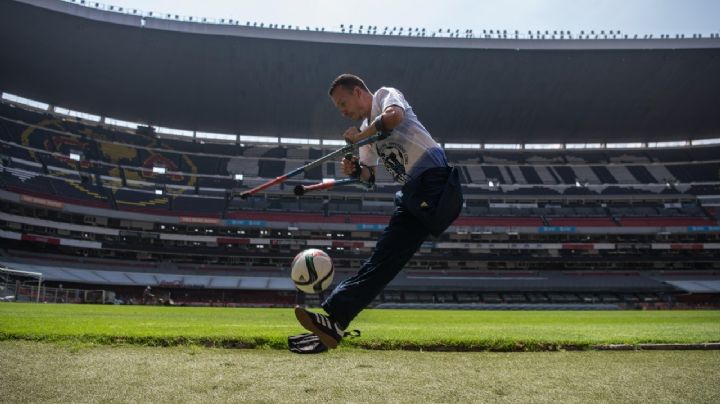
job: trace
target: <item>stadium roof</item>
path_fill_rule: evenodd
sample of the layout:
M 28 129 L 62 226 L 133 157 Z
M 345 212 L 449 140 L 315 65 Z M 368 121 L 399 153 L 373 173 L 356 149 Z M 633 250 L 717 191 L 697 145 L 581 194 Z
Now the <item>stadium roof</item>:
M 364 77 L 370 87 L 391 86 L 401 89 L 426 127 L 442 142 L 474 143 L 599 142 L 655 141 L 719 137 L 720 127 L 720 38 L 666 39 L 560 40 L 427 38 L 348 34 L 173 21 L 115 13 L 53 0 L 0 1 L 0 90 L 84 112 L 165 127 L 222 133 L 336 139 L 352 123 L 339 116 L 326 94 L 329 82 L 341 72 L 352 72 Z

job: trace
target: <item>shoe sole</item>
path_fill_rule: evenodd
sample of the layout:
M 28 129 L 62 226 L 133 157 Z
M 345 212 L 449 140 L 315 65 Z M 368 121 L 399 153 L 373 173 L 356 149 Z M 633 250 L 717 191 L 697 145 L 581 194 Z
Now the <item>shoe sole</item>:
M 300 307 L 295 307 L 294 311 L 297 320 L 305 329 L 314 333 L 319 337 L 322 343 L 326 346 L 331 349 L 335 349 L 337 347 L 338 343 L 334 338 L 315 326 L 314 322 L 307 311 Z

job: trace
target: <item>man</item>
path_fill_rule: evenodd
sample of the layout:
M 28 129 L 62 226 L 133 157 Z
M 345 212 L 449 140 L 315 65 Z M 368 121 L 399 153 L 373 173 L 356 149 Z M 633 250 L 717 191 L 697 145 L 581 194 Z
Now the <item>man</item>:
M 148 285 L 143 292 L 142 297 L 142 304 L 145 305 L 150 304 L 154 298 L 154 294 L 152 294 L 151 290 L 151 286 Z
M 358 274 L 340 283 L 321 305 L 328 315 L 310 312 L 299 306 L 295 307 L 295 315 L 304 328 L 317 335 L 326 347 L 335 348 L 341 340 L 348 325 L 385 287 L 399 272 L 424 242 L 428 235 L 438 236 L 458 217 L 463 201 L 457 170 L 449 167 L 445 153 L 419 121 L 401 92 L 394 88 L 382 87 L 373 94 L 358 76 L 343 73 L 332 82 L 329 93 L 336 107 L 342 115 L 356 121 L 362 121 L 360 129 L 351 126 L 342 136 L 348 143 L 355 143 L 379 133 L 387 134 L 386 138 L 360 148 L 358 157 L 346 158 L 342 161 L 344 174 L 370 184 L 374 183 L 377 160 L 381 159 L 386 169 L 404 187 L 395 196 L 395 209 L 371 256 L 362 266 Z

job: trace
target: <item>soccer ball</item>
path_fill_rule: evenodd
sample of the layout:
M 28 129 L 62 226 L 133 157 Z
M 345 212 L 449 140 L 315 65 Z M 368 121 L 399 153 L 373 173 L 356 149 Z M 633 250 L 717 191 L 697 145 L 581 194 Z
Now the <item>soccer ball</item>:
M 333 280 L 334 270 L 332 259 L 323 251 L 318 249 L 307 249 L 296 255 L 291 264 L 291 277 L 297 289 L 305 293 L 312 294 L 319 293 L 329 287 Z

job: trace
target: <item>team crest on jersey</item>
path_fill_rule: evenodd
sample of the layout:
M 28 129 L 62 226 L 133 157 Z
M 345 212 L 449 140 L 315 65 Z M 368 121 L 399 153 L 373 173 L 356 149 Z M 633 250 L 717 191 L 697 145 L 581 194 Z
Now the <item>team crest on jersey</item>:
M 408 164 L 408 156 L 403 146 L 397 143 L 390 142 L 378 146 L 377 149 L 378 155 L 381 157 L 386 168 L 393 176 L 396 181 L 403 183 L 407 181 L 407 175 L 404 167 Z

